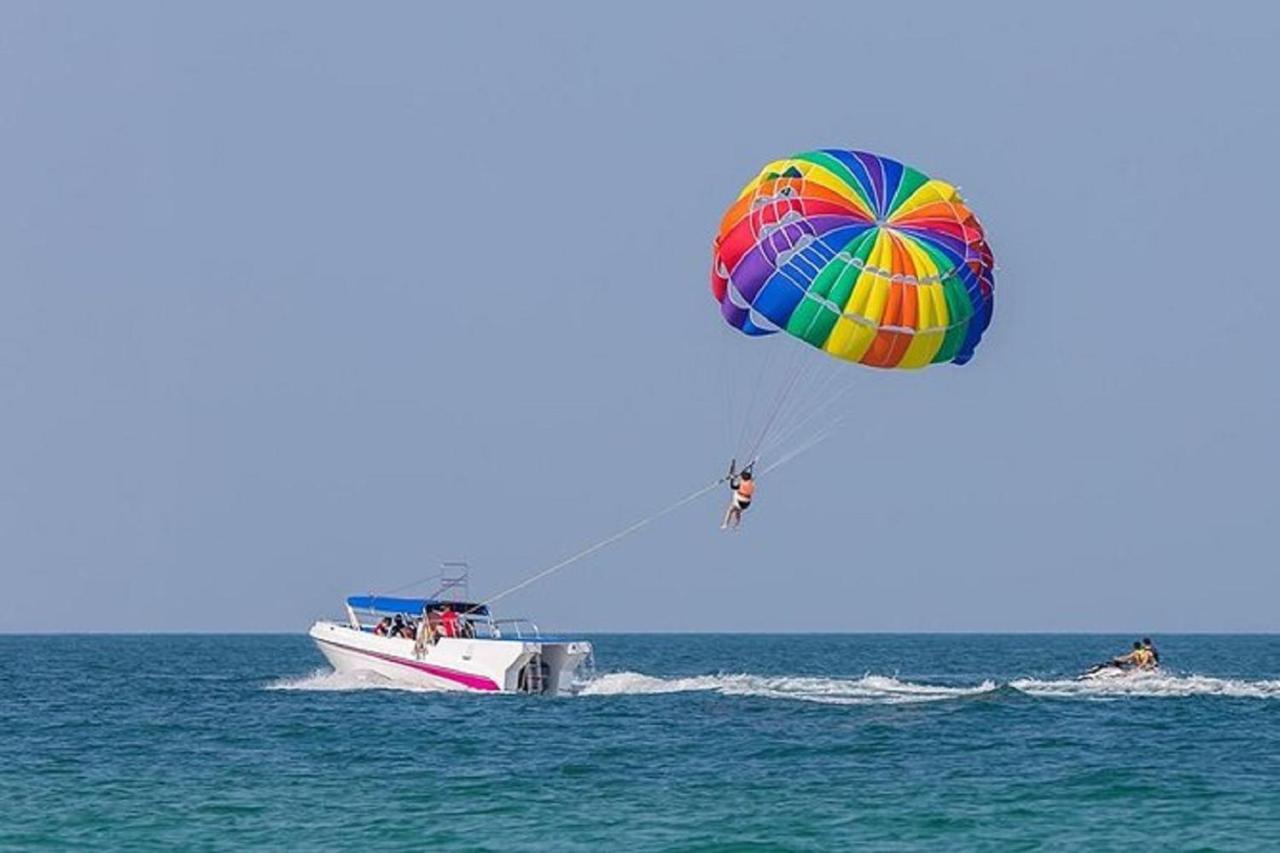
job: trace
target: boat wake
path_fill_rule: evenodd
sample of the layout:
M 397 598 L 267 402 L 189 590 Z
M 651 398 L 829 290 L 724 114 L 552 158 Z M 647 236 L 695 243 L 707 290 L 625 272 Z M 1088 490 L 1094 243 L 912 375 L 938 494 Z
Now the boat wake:
M 582 685 L 578 692 L 579 696 L 605 696 L 663 694 L 687 692 L 712 692 L 727 696 L 756 697 L 848 705 L 869 704 L 901 704 L 949 700 L 988 693 L 997 689 L 995 682 L 988 680 L 974 686 L 957 687 L 906 682 L 893 677 L 868 674 L 860 678 L 838 678 L 736 674 L 725 674 L 672 678 L 662 678 L 635 672 L 619 672 L 600 675 Z
M 793 700 L 835 705 L 904 704 L 952 700 L 992 693 L 1005 688 L 991 679 L 972 686 L 949 686 L 905 681 L 894 677 L 870 674 L 857 678 L 723 674 L 667 678 L 628 671 L 602 674 L 574 686 L 578 696 L 626 696 L 705 692 L 727 696 Z M 1141 673 L 1129 675 L 1094 678 L 1052 679 L 1021 678 L 1010 681 L 1006 687 L 1032 697 L 1101 700 L 1146 697 L 1178 698 L 1204 696 L 1258 699 L 1280 699 L 1280 680 L 1246 680 L 1166 673 Z M 391 690 L 413 693 L 436 693 L 436 689 L 388 680 L 373 673 L 342 673 L 320 668 L 304 676 L 279 678 L 264 687 L 272 691 L 337 692 L 372 690 Z
M 364 672 L 352 673 L 341 673 L 328 669 L 318 669 L 305 676 L 281 678 L 266 685 L 265 689 L 275 691 L 336 692 L 367 690 L 394 690 L 403 692 L 422 693 L 440 692 L 428 687 L 402 683 L 390 680 L 373 673 Z
M 1084 698 L 1169 697 L 1216 696 L 1240 698 L 1280 699 L 1280 680 L 1262 680 L 1256 681 L 1163 673 L 1139 673 L 1115 677 L 1045 680 L 1026 678 L 1011 681 L 1009 686 L 1027 695 L 1052 698 Z

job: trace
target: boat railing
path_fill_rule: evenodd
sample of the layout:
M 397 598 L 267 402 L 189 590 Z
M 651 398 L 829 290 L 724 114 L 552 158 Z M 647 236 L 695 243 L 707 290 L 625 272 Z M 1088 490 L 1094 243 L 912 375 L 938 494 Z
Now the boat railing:
M 459 619 L 462 637 L 478 639 L 540 639 L 542 635 L 536 623 L 529 619 L 521 617 L 515 618 L 494 619 L 486 615 L 477 615 L 461 614 Z M 350 625 L 365 633 L 375 633 L 376 622 L 365 623 L 354 622 Z M 416 631 L 419 620 L 411 620 L 410 624 Z
M 490 624 L 494 627 L 495 638 L 501 638 L 505 635 L 509 640 L 514 633 L 514 639 L 537 639 L 542 636 L 536 623 L 526 618 L 506 618 L 490 620 Z

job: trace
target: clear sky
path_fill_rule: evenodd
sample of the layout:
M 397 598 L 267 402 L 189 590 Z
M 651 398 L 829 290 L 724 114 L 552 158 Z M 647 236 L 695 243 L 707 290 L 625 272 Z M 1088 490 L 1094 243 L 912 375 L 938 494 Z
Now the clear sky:
M 741 534 L 719 532 L 720 494 L 694 504 L 503 602 L 553 628 L 603 630 L 1279 630 L 1280 385 L 1274 369 L 1280 289 L 1268 267 L 1280 199 L 1279 12 L 1270 4 L 1190 4 L 732 3 L 610 4 L 8 3 L 0 15 L 0 630 L 301 630 L 350 593 L 389 589 L 431 572 L 440 558 L 468 557 L 477 595 L 499 590 L 708 482 L 727 462 L 726 365 L 751 364 L 762 345 L 724 329 L 706 283 L 710 242 L 722 210 L 764 161 L 817 146 L 857 147 L 892 155 L 959 185 L 986 225 L 999 264 L 995 319 L 972 364 L 903 375 L 862 370 L 838 435 L 767 477 Z

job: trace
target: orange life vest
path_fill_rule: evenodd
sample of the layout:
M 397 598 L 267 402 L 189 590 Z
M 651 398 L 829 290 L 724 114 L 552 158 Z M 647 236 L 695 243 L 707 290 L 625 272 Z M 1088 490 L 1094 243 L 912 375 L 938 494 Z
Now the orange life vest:
M 754 481 L 750 480 L 742 480 L 737 489 L 737 494 L 742 500 L 749 501 L 752 499 L 754 493 L 755 485 Z

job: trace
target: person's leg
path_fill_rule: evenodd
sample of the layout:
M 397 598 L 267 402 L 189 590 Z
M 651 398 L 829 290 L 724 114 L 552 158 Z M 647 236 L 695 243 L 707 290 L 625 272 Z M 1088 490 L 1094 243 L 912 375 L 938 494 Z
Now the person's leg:
M 734 507 L 731 503 L 727 509 L 721 525 L 721 529 L 725 529 L 728 527 L 734 511 Z

